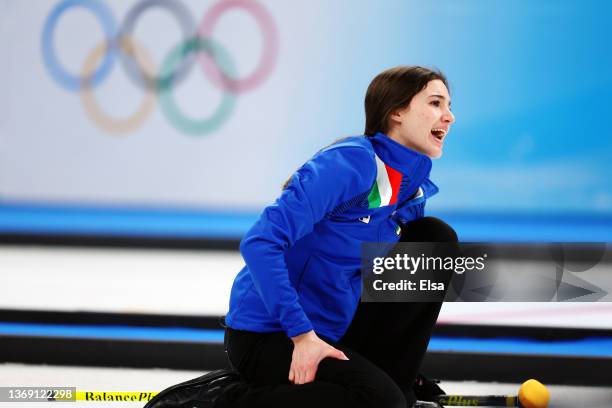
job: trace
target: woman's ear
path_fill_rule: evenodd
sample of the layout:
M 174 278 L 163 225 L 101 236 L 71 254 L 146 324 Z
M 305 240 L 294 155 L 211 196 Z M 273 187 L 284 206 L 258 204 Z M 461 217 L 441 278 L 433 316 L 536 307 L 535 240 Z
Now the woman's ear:
M 392 111 L 390 115 L 389 116 L 389 121 L 393 124 L 401 124 L 403 119 L 404 114 L 404 110 L 402 109 L 397 109 L 393 111 Z

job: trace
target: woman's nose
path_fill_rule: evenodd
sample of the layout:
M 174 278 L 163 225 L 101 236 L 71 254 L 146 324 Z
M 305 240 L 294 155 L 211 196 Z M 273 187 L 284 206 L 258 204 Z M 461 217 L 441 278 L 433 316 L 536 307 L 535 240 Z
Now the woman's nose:
M 455 121 L 455 117 L 452 111 L 448 110 L 445 114 L 444 117 L 444 121 L 449 123 L 450 124 L 454 123 Z

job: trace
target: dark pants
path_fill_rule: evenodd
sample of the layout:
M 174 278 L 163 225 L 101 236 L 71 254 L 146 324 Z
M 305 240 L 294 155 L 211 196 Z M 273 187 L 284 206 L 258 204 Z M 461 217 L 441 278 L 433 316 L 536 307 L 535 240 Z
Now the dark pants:
M 231 406 L 248 408 L 261 407 L 291 407 L 330 408 L 347 407 L 406 408 L 412 403 L 411 388 L 427 348 L 433 327 L 437 319 L 442 303 L 438 302 L 407 303 L 360 303 L 348 331 L 338 343 L 325 340 L 348 355 L 349 361 L 327 358 L 320 362 L 314 382 L 301 385 L 290 384 L 288 377 L 294 345 L 284 332 L 264 333 L 226 329 L 225 345 L 230 361 L 249 384 L 234 396 Z M 402 230 L 401 242 L 441 242 L 458 241 L 455 231 L 441 220 L 429 216 L 409 223 Z

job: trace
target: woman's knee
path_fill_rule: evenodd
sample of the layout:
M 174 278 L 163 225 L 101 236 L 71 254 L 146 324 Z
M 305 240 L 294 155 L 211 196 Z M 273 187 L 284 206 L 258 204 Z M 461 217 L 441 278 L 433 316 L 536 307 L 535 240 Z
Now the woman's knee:
M 407 408 L 406 397 L 401 389 L 389 375 L 379 367 L 358 353 L 339 345 L 340 349 L 349 357 L 349 361 L 344 361 L 328 358 L 321 361 L 316 379 L 336 384 L 350 394 L 349 400 L 354 402 L 353 406 L 372 408 Z
M 375 395 L 371 395 L 369 407 L 376 408 L 409 408 L 407 398 L 398 386 L 389 378 L 390 382 L 386 386 L 378 389 Z
M 365 401 L 368 408 L 404 408 L 408 407 L 407 397 L 395 381 L 384 371 L 377 367 L 371 371 L 365 382 L 358 386 L 356 384 L 352 387 L 354 391 L 360 394 Z
M 448 224 L 439 218 L 427 216 L 410 222 L 404 225 L 402 229 L 401 241 L 406 242 L 458 242 L 457 232 Z

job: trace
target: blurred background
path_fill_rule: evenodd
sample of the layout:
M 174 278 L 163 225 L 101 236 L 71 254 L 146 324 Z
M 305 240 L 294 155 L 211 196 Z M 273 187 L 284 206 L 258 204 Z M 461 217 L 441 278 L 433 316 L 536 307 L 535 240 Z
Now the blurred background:
M 379 71 L 402 64 L 440 68 L 449 79 L 456 123 L 445 142 L 444 156 L 435 162 L 431 176 L 441 192 L 428 202 L 427 213 L 453 224 L 462 241 L 505 242 L 612 242 L 612 140 L 608 126 L 612 104 L 612 57 L 607 26 L 612 4 L 606 1 L 525 1 L 443 0 L 431 4 L 412 1 L 326 1 L 224 0 L 212 2 L 185 0 L 41 0 L 34 2 L 0 0 L 0 79 L 0 360 L 33 364 L 140 367 L 200 370 L 223 367 L 222 331 L 216 319 L 227 311 L 230 285 L 244 262 L 237 251 L 239 240 L 266 205 L 276 198 L 284 180 L 316 151 L 341 136 L 362 134 L 364 124 L 363 101 L 368 84 Z M 565 303 L 445 304 L 425 368 L 445 379 L 519 382 L 522 377 L 536 376 L 555 383 L 612 385 L 608 374 L 612 368 L 612 305 L 608 303 Z M 481 361 L 483 369 L 465 368 L 464 361 Z M 537 267 L 537 259 L 515 259 Z

